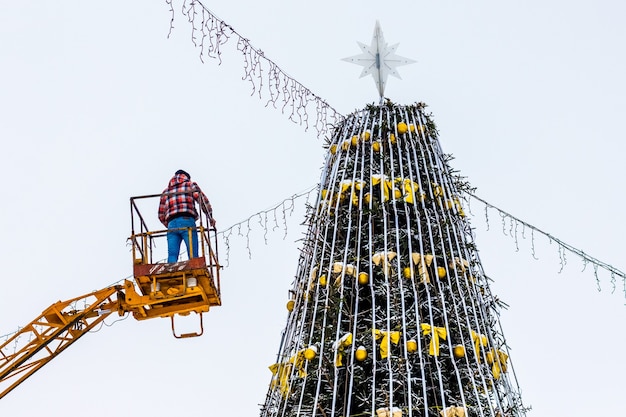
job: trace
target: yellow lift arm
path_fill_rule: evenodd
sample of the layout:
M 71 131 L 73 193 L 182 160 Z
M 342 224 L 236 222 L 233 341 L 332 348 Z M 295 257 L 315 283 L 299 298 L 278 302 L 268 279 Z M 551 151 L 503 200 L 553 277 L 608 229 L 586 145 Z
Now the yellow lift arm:
M 171 264 L 135 264 L 135 282 L 126 279 L 123 285 L 116 285 L 65 301 L 56 302 L 46 309 L 34 320 L 19 330 L 0 345 L 0 399 L 35 372 L 57 356 L 73 343 L 100 323 L 113 313 L 118 313 L 120 317 L 129 313 L 138 320 L 162 317 L 170 317 L 172 325 L 172 331 L 175 337 L 180 338 L 199 336 L 203 333 L 202 313 L 209 311 L 210 307 L 221 305 L 219 290 L 219 275 L 213 275 L 204 258 L 192 258 L 192 259 Z M 193 312 L 198 313 L 200 320 L 200 331 L 192 333 L 176 334 L 174 319 L 175 315 L 187 315 Z M 213 278 L 218 278 L 218 285 Z
M 37 318 L 18 331 L 0 345 L 0 399 L 31 375 L 50 361 L 82 336 L 100 323 L 113 312 L 125 313 L 120 308 L 120 302 L 124 297 L 120 295 L 121 287 L 116 286 L 93 292 L 70 300 L 55 303 L 42 312 Z

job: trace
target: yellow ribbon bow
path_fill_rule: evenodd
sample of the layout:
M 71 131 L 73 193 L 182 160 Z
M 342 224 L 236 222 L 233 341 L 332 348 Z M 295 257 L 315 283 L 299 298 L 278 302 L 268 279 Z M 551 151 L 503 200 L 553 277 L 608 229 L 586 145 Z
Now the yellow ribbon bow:
M 420 277 L 420 283 L 430 283 L 430 278 L 429 273 L 427 267 L 431 267 L 430 266 L 434 257 L 432 254 L 422 255 L 419 253 L 412 253 L 411 255 L 413 263 L 417 266 L 418 274 Z
M 353 191 L 351 195 L 351 200 L 352 204 L 354 207 L 358 207 L 359 203 L 359 196 L 356 191 Z
M 419 188 L 419 184 L 411 179 L 405 178 L 403 181 L 403 187 L 405 196 L 404 201 L 411 204 L 415 202 L 415 196 Z M 420 200 L 421 202 L 421 195 Z
M 465 407 L 451 406 L 440 411 L 440 415 L 443 417 L 464 417 L 466 416 Z
M 364 181 L 359 180 L 355 180 L 353 184 L 352 199 L 352 203 L 354 206 L 358 206 L 359 197 L 359 193 L 365 185 Z
M 288 361 L 272 364 L 269 368 L 273 375 L 271 386 L 273 388 L 279 386 L 281 394 L 285 397 L 289 394 L 290 388 L 289 379 L 294 368 L 296 369 L 300 378 L 304 378 L 307 374 L 305 368 L 305 360 L 304 353 L 306 349 L 300 349 L 297 353 L 290 357 Z
M 471 336 L 474 343 L 474 346 L 477 357 L 478 363 L 481 361 L 480 348 L 482 345 L 484 347 L 488 345 L 488 340 L 486 336 L 478 333 L 473 330 L 471 330 Z
M 339 185 L 339 190 L 338 197 L 341 202 L 345 201 L 347 194 L 350 194 L 351 198 L 352 205 L 357 206 L 359 201 L 358 192 L 364 187 L 364 182 L 360 180 L 354 180 L 356 181 L 348 180 L 342 180 Z
M 298 377 L 303 378 L 307 376 L 307 371 L 306 373 L 305 367 L 306 359 L 304 354 L 306 350 L 307 349 L 301 349 L 294 355 L 290 358 L 290 362 L 294 364 L 295 368 L 298 372 Z
M 332 268 L 332 273 L 338 275 L 334 282 L 335 287 L 341 285 L 342 273 L 350 276 L 357 277 L 357 268 L 355 265 L 349 264 L 344 265 L 342 262 L 334 262 Z
M 469 266 L 469 262 L 465 259 L 457 257 L 453 257 L 455 258 L 449 262 L 449 267 L 455 269 L 453 268 L 458 267 L 461 272 L 464 274 Z
M 376 417 L 402 417 L 403 415 L 402 411 L 400 408 L 396 407 L 392 407 L 391 409 L 387 408 L 380 408 L 376 409 Z
M 401 334 L 399 331 L 382 331 L 378 329 L 373 329 L 373 335 L 376 341 L 377 340 L 381 339 L 380 346 L 380 355 L 382 359 L 387 358 L 389 353 L 390 347 L 390 343 L 396 345 L 399 343 Z
M 442 197 L 444 194 L 443 188 L 439 185 L 435 183 L 431 183 L 432 187 L 433 194 L 435 198 L 440 197 Z
M 393 199 L 398 199 L 402 197 L 404 195 L 403 188 L 400 184 L 402 184 L 404 180 L 400 177 L 398 177 L 393 179 L 393 181 L 391 181 L 392 193 Z
M 352 343 L 352 339 L 353 337 L 351 332 L 347 333 L 338 340 L 334 342 L 333 347 L 336 351 L 336 358 L 335 367 L 339 367 L 343 366 L 343 358 L 344 352 L 346 347 L 350 346 Z
M 331 215 L 334 209 L 339 196 L 335 193 L 324 188 L 321 192 L 321 199 L 319 207 L 320 212 L 325 212 Z
M 456 198 L 456 197 L 451 200 L 445 200 L 445 207 L 447 210 L 451 210 L 454 208 L 459 216 L 464 217 L 465 215 L 461 204 L 459 198 Z
M 315 290 L 316 281 L 317 281 L 319 267 L 315 266 L 311 271 L 309 278 L 308 290 L 306 291 L 305 292 L 304 297 L 307 301 L 309 298 L 309 293 Z
M 272 389 L 279 385 L 282 396 L 286 397 L 289 391 L 289 384 L 288 380 L 291 372 L 291 367 L 289 364 L 281 363 L 275 363 L 275 364 L 268 366 L 273 375 L 271 383 L 271 387 Z
M 444 327 L 440 327 L 432 326 L 429 324 L 421 323 L 422 334 L 426 336 L 427 335 L 432 334 L 431 339 L 429 346 L 429 354 L 433 356 L 438 356 L 440 348 L 439 338 L 446 340 L 447 336 L 447 329 Z
M 391 261 L 397 256 L 397 252 L 377 252 L 372 256 L 372 260 L 376 266 L 383 264 L 382 265 L 385 275 L 388 275 L 391 271 Z
M 390 193 L 393 187 L 393 182 L 386 177 L 388 176 L 377 174 L 371 176 L 372 187 L 380 184 L 381 191 L 383 196 L 383 201 L 388 201 L 390 197 Z
M 351 264 L 347 264 L 345 267 L 345 274 L 354 277 L 358 276 L 357 275 L 357 267 Z
M 352 188 L 353 184 L 351 180 L 344 180 L 339 183 L 339 190 L 338 197 L 340 201 L 344 201 L 346 196 L 347 192 L 352 190 Z
M 494 360 L 492 366 L 492 373 L 495 379 L 499 379 L 501 372 L 507 372 L 507 365 L 508 355 L 504 352 L 500 350 L 493 349 L 494 356 Z
M 334 262 L 333 264 L 333 268 L 332 270 L 334 274 L 341 274 L 344 270 L 346 275 L 350 275 L 356 277 L 356 268 L 355 266 L 351 264 L 347 264 L 345 265 L 341 262 Z

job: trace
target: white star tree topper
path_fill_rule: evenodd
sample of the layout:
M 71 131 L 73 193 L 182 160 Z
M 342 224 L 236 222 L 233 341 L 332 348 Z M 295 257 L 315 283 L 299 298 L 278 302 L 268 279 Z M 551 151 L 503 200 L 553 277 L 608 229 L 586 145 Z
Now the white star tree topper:
M 389 74 L 401 79 L 401 78 L 395 67 L 410 64 L 417 61 L 396 55 L 395 52 L 399 45 L 399 43 L 389 47 L 385 41 L 379 22 L 377 20 L 370 47 L 358 41 L 357 43 L 364 53 L 343 59 L 344 61 L 353 63 L 364 67 L 360 77 L 361 78 L 367 75 L 372 75 L 382 101 L 386 84 Z

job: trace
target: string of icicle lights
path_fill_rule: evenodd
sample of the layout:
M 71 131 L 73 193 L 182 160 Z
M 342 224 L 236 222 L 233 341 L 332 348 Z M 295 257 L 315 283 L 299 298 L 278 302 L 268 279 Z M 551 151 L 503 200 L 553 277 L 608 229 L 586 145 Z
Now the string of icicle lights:
M 255 47 L 229 25 L 220 19 L 198 0 L 181 0 L 179 11 L 187 19 L 191 26 L 191 39 L 194 45 L 200 50 L 199 57 L 203 63 L 205 57 L 215 59 L 222 63 L 222 48 L 232 40 L 236 43 L 236 48 L 243 58 L 243 80 L 250 82 L 252 89 L 251 95 L 257 94 L 260 99 L 266 98 L 266 106 L 270 105 L 281 110 L 293 122 L 303 126 L 307 131 L 311 124 L 316 130 L 318 137 L 322 137 L 327 134 L 331 126 L 341 120 L 342 116 L 324 100 L 292 77 L 285 73 L 277 64 L 265 56 L 261 50 Z M 166 0 L 171 12 L 170 35 L 174 29 L 176 0 Z M 310 114 L 314 115 L 314 120 L 310 119 Z
M 560 264 L 560 272 L 564 269 L 567 263 L 567 253 L 572 254 L 579 258 L 583 264 L 583 271 L 589 263 L 592 265 L 594 274 L 599 292 L 601 288 L 600 278 L 598 274 L 600 268 L 609 272 L 612 291 L 616 291 L 618 278 L 621 279 L 624 294 L 626 297 L 626 273 L 609 264 L 589 255 L 582 250 L 526 222 L 491 204 L 472 193 L 467 193 L 467 196 L 483 204 L 485 219 L 489 228 L 489 210 L 493 209 L 497 212 L 500 218 L 502 229 L 502 233 L 514 239 L 517 251 L 519 248 L 519 238 L 526 239 L 526 230 L 530 230 L 531 248 L 531 252 L 534 259 L 537 259 L 535 251 L 535 234 L 543 236 L 551 243 L 556 243 L 557 245 Z
M 260 211 L 250 216 L 246 219 L 218 232 L 218 235 L 221 239 L 226 252 L 225 259 L 221 261 L 222 265 L 229 266 L 231 243 L 231 238 L 243 238 L 245 241 L 245 245 L 249 258 L 252 259 L 251 238 L 251 234 L 258 226 L 263 232 L 263 239 L 266 246 L 268 243 L 268 233 L 280 230 L 283 232 L 283 238 L 286 238 L 288 233 L 288 224 L 287 220 L 294 212 L 297 200 L 303 200 L 308 205 L 310 199 L 314 191 L 318 189 L 316 185 L 302 192 L 297 193 L 266 210 Z

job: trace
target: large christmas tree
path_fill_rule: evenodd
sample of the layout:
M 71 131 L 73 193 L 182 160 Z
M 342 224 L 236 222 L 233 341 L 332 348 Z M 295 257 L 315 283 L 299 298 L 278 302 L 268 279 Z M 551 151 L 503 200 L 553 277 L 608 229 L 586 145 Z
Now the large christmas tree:
M 403 107 L 389 102 L 371 106 L 347 116 L 335 129 L 327 144 L 328 150 L 316 205 L 310 208 L 306 219 L 308 226 L 288 307 L 289 314 L 280 344 L 277 363 L 270 367 L 273 376 L 261 416 L 375 416 L 379 417 L 420 416 L 462 417 L 467 416 L 525 416 L 499 321 L 500 302 L 491 293 L 460 198 L 470 186 L 448 166 L 451 157 L 442 152 L 434 123 L 422 103 Z

